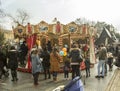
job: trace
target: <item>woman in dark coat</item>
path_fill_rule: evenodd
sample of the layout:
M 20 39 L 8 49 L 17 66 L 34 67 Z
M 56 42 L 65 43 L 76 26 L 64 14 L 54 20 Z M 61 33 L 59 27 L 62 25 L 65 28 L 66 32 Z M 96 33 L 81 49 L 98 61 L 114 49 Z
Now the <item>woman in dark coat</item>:
M 43 66 L 45 78 L 46 81 L 47 78 L 47 73 L 48 75 L 48 79 L 52 78 L 51 77 L 50 72 L 50 55 L 46 48 L 44 48 L 42 54 L 41 53 L 41 58 L 43 58 L 42 64 Z
M 85 65 L 86 69 L 85 67 L 86 73 L 86 77 L 90 77 L 90 60 L 89 55 L 87 55 L 85 61 Z
M 12 81 L 17 81 L 18 80 L 17 75 L 18 61 L 18 52 L 16 51 L 14 46 L 11 46 L 10 51 L 8 53 L 8 59 L 9 59 L 8 63 L 8 67 L 11 69 Z

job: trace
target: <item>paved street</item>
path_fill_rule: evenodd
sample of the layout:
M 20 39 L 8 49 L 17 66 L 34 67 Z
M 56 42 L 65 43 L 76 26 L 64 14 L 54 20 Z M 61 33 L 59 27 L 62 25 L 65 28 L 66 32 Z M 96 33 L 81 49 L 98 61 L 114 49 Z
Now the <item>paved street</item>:
M 109 83 L 105 91 L 120 91 L 120 69 L 116 69 L 113 76 L 112 77 L 112 78 Z
M 29 73 L 18 72 L 18 76 L 19 78 L 18 82 L 11 82 L 11 76 L 8 77 L 10 78 L 3 78 L 0 82 L 0 91 L 51 91 L 55 88 L 61 85 L 65 85 L 65 84 L 69 83 L 70 80 L 64 80 L 63 77 L 63 73 L 59 73 L 58 75 L 58 79 L 59 79 L 57 83 L 56 81 L 56 83 L 52 81 L 52 79 L 47 80 L 43 80 L 44 78 L 43 74 L 40 74 L 39 80 L 39 84 L 36 88 L 33 84 L 33 79 L 31 74 Z M 96 73 L 97 75 L 97 69 L 96 71 L 97 63 L 94 68 L 91 68 L 91 77 L 87 78 L 86 80 L 86 84 L 84 85 L 85 91 L 104 91 L 107 86 L 107 85 L 112 77 L 115 69 L 117 68 L 115 66 L 114 69 L 112 72 L 108 72 L 107 76 L 104 79 L 102 78 L 99 80 L 95 78 Z M 84 74 L 84 71 L 82 71 L 82 74 Z M 70 72 L 70 76 L 71 78 L 71 74 Z M 82 80 L 83 82 L 83 77 Z

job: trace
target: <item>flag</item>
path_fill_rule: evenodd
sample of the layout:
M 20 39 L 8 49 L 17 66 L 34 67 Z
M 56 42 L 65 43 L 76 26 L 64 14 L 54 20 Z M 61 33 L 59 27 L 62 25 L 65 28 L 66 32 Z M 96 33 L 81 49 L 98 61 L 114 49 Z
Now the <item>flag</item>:
M 31 66 L 32 68 L 31 63 L 31 53 L 30 53 L 33 46 L 34 46 L 35 42 L 34 42 L 36 37 L 34 36 L 36 35 L 32 35 L 28 37 L 26 41 L 27 41 L 28 49 L 29 49 L 27 62 L 26 67 L 28 70 L 29 71 L 31 71 Z

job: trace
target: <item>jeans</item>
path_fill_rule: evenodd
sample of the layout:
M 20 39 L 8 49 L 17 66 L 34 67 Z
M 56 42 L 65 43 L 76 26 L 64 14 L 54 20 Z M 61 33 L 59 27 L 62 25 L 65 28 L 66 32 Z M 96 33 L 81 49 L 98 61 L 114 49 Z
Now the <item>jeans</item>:
M 98 67 L 98 75 L 99 77 L 101 73 L 100 69 L 102 66 L 102 76 L 104 76 L 105 70 L 105 60 L 99 60 Z
M 57 72 L 55 71 L 53 71 L 53 75 L 52 73 L 53 77 L 57 77 Z

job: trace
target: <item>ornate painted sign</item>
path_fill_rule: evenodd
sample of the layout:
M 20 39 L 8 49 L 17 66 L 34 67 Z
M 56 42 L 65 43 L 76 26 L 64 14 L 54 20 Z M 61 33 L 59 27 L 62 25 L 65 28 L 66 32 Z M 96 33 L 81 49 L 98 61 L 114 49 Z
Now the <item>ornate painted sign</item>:
M 78 30 L 78 26 L 73 22 L 72 22 L 68 24 L 67 27 L 68 32 L 73 33 L 77 32 Z
M 42 21 L 38 24 L 38 32 L 43 33 L 44 33 L 48 32 L 49 28 L 49 26 L 46 22 Z

